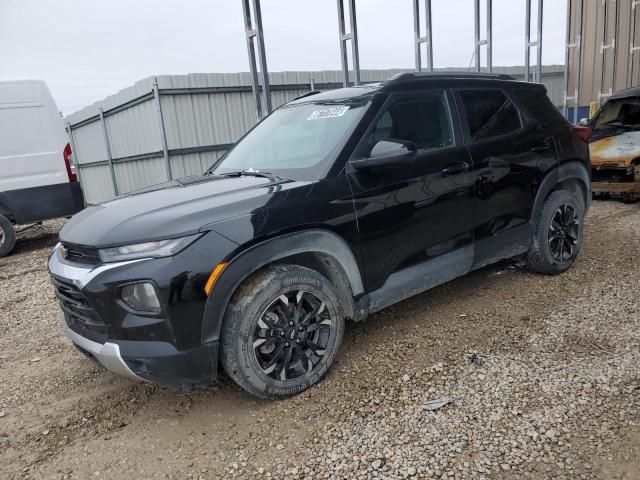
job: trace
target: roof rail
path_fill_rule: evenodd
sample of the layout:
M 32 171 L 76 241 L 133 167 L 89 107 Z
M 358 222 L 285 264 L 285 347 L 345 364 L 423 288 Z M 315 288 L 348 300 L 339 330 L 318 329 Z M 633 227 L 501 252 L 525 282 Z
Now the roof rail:
M 438 72 L 408 72 L 396 74 L 384 82 L 385 85 L 393 84 L 402 82 L 433 78 L 458 78 L 471 79 L 469 78 L 482 79 L 511 80 L 516 80 L 511 75 L 498 73 L 469 72 L 465 71 L 442 71 Z

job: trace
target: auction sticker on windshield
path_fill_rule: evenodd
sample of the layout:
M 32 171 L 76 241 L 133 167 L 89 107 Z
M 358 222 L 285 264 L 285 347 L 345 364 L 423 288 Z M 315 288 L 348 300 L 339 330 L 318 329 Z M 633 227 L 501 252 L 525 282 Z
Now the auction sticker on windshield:
M 344 115 L 348 110 L 349 106 L 339 106 L 321 109 L 322 110 L 316 110 L 311 113 L 307 120 L 314 120 L 319 119 L 340 117 Z

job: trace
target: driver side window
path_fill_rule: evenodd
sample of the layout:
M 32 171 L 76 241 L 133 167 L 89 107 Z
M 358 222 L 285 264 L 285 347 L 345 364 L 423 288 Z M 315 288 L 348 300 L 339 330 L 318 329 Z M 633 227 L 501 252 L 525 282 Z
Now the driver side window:
M 453 145 L 453 136 L 450 115 L 444 92 L 430 92 L 411 95 L 404 95 L 397 98 L 391 103 L 377 120 L 373 128 L 369 133 L 363 146 L 363 151 L 359 152 L 364 157 L 369 156 L 374 145 L 381 140 L 401 140 L 413 142 L 419 151 L 426 151 L 446 147 Z

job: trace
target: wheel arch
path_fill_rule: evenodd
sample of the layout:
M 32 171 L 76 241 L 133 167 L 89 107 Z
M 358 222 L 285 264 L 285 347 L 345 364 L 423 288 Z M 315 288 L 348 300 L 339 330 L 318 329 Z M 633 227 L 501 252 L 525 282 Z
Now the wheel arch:
M 345 310 L 345 317 L 354 318 L 354 297 L 364 293 L 364 286 L 360 269 L 351 248 L 339 235 L 328 230 L 312 229 L 286 234 L 265 240 L 242 251 L 231 259 L 216 282 L 206 302 L 202 331 L 202 342 L 210 342 L 219 338 L 220 330 L 227 305 L 233 294 L 245 279 L 258 271 L 273 264 L 288 263 L 296 264 L 316 270 L 324 276 L 333 284 Z
M 576 159 L 563 164 L 549 172 L 545 177 L 540 186 L 537 192 L 532 213 L 532 221 L 538 215 L 544 202 L 549 195 L 554 191 L 562 188 L 573 192 L 580 195 L 584 202 L 585 210 L 589 209 L 591 202 L 591 183 L 590 174 L 585 166 L 580 160 Z

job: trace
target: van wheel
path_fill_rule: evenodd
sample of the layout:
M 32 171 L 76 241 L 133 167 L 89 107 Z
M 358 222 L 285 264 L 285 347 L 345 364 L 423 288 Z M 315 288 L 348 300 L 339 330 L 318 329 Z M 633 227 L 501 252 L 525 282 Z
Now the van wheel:
M 5 256 L 12 251 L 15 245 L 16 239 L 16 232 L 14 227 L 12 223 L 4 216 L 0 215 L 0 258 Z
M 538 273 L 555 274 L 566 271 L 574 262 L 580 250 L 582 244 L 584 225 L 584 209 L 583 202 L 570 192 L 565 190 L 560 190 L 551 193 L 544 203 L 534 226 L 534 235 L 531 249 L 526 255 L 526 262 L 529 269 Z
M 317 272 L 304 267 L 290 265 L 272 267 L 253 276 L 244 282 L 234 294 L 225 314 L 221 335 L 222 343 L 221 362 L 227 374 L 246 391 L 259 397 L 273 399 L 285 398 L 301 392 L 318 382 L 330 368 L 340 346 L 344 330 L 344 318 L 335 290 L 328 280 Z

